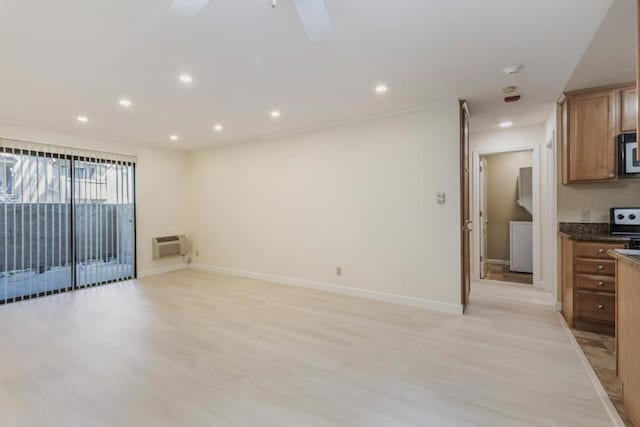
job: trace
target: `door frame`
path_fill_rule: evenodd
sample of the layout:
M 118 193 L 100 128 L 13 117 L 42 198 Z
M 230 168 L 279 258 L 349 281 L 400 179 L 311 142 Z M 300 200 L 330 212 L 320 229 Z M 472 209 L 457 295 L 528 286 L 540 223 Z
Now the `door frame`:
M 459 166 L 460 178 L 460 246 L 461 262 L 460 266 L 461 280 L 461 302 L 463 315 L 470 301 L 471 283 L 472 268 L 471 264 L 472 244 L 471 230 L 473 227 L 473 221 L 471 195 L 471 180 L 472 180 L 470 148 L 470 119 L 471 115 L 466 100 L 459 100 L 460 138 L 459 145 L 460 149 L 460 162 Z
M 486 189 L 489 187 L 486 179 L 487 164 L 486 160 L 483 161 L 480 157 L 479 162 L 479 176 L 483 177 L 478 179 L 479 184 L 478 185 L 479 211 L 483 212 L 482 216 L 479 215 L 479 219 L 477 225 L 478 229 L 478 237 L 480 240 L 478 246 L 478 255 L 481 259 L 479 261 L 480 263 L 478 275 L 478 279 L 484 279 L 485 272 L 486 256 L 485 249 L 487 245 L 486 239 L 484 238 L 486 223 L 488 223 L 487 214 L 487 203 Z
M 541 229 L 541 171 L 540 146 L 535 144 L 517 146 L 491 149 L 472 150 L 472 218 L 474 223 L 479 224 L 480 222 L 479 177 L 480 157 L 493 154 L 509 153 L 525 151 L 532 151 L 532 155 L 533 207 L 532 221 L 533 245 L 533 286 L 537 288 L 544 289 L 544 282 L 541 281 L 541 244 L 542 240 Z M 478 234 L 482 230 L 478 227 L 472 228 L 472 259 L 471 266 L 474 279 L 481 282 L 493 282 L 486 279 L 480 279 L 480 238 Z

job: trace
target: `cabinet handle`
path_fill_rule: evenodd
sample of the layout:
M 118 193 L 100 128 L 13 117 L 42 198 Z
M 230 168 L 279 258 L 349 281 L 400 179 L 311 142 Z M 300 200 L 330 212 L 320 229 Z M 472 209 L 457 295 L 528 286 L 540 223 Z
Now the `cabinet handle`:
M 604 309 L 604 305 L 600 304 L 596 307 L 601 310 Z
M 598 253 L 602 254 L 603 253 L 606 251 L 602 248 L 600 248 L 599 250 L 598 248 Z
M 604 286 L 604 282 L 602 281 L 600 281 L 596 284 L 599 286 Z
M 599 265 L 598 268 L 598 270 L 603 270 L 604 268 L 604 266 L 603 265 Z

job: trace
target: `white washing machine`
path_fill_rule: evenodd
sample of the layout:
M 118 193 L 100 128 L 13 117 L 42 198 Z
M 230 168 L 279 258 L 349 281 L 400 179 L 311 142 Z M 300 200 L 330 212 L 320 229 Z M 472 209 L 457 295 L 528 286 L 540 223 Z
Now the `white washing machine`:
M 510 221 L 510 270 L 514 272 L 533 273 L 533 253 L 532 230 L 532 222 L 518 221 Z

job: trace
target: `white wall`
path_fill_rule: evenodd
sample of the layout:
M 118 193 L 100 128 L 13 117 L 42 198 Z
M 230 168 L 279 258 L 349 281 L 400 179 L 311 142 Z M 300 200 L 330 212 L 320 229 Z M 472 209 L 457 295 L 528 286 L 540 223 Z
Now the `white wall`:
M 498 152 L 502 150 L 506 151 L 523 147 L 538 147 L 539 157 L 539 174 L 538 187 L 540 191 L 540 212 L 538 236 L 537 236 L 539 256 L 539 276 L 537 285 L 551 291 L 555 288 L 555 267 L 546 254 L 552 253 L 555 244 L 556 226 L 552 216 L 555 210 L 553 206 L 554 198 L 553 189 L 554 185 L 554 149 L 546 146 L 551 137 L 547 133 L 546 125 L 542 124 L 534 126 L 478 133 L 471 133 L 470 148 L 472 153 L 481 152 Z M 475 259 L 477 251 L 471 254 Z M 474 233 L 474 242 L 478 238 Z
M 581 222 L 581 211 L 589 211 L 590 222 L 609 223 L 609 211 L 610 207 L 640 206 L 640 179 L 626 180 L 622 179 L 616 182 L 595 184 L 578 184 L 566 185 L 558 184 L 558 221 L 563 222 Z
M 114 153 L 137 155 L 137 236 L 138 258 L 138 275 L 143 276 L 184 266 L 181 257 L 157 261 L 152 261 L 151 240 L 155 236 L 187 232 L 186 184 L 187 154 L 181 151 L 143 147 L 134 144 L 126 145 L 88 136 L 81 137 L 11 125 L 0 124 L 0 137 L 104 151 Z
M 219 269 L 292 283 L 329 288 L 365 296 L 388 296 L 399 301 L 459 312 L 461 298 L 460 273 L 459 108 L 457 102 L 420 112 L 379 119 L 262 141 L 190 153 L 189 168 L 190 206 L 197 207 L 191 210 L 189 219 L 194 248 L 200 254 L 193 259 L 202 268 Z M 447 193 L 446 205 L 436 205 L 436 194 L 439 190 Z M 342 277 L 336 275 L 337 266 L 344 268 Z

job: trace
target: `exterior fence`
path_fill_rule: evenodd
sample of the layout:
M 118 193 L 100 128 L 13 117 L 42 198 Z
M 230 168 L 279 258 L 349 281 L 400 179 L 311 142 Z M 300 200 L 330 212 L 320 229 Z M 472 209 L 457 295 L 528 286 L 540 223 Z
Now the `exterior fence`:
M 70 204 L 50 203 L 0 203 L 0 272 L 27 270 L 36 270 L 39 274 L 54 267 L 71 264 L 72 251 L 71 244 L 71 208 Z M 133 220 L 133 205 L 111 204 L 80 204 L 75 206 L 77 263 L 106 262 L 117 259 L 132 261 L 133 254 L 134 225 Z

